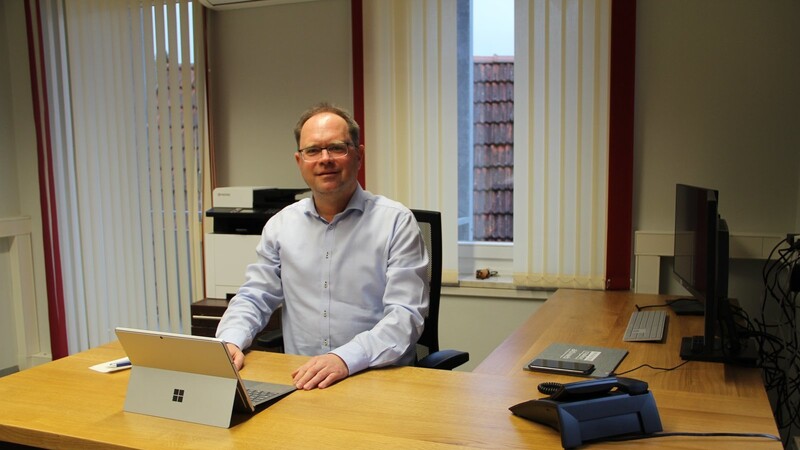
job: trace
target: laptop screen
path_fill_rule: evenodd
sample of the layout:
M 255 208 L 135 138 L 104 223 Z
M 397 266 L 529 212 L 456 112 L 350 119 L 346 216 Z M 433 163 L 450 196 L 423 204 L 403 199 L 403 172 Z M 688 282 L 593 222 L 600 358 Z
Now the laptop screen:
M 217 339 L 204 337 L 126 328 L 117 328 L 116 333 L 133 366 L 146 367 L 227 378 L 238 378 L 238 374 L 228 354 L 224 343 Z

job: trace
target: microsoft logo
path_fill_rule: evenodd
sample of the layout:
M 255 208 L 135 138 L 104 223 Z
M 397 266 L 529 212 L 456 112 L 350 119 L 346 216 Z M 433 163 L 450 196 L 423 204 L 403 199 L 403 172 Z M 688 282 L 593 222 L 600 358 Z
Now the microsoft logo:
M 176 388 L 173 390 L 173 394 L 172 401 L 175 402 L 182 402 L 184 397 L 184 389 L 180 389 Z

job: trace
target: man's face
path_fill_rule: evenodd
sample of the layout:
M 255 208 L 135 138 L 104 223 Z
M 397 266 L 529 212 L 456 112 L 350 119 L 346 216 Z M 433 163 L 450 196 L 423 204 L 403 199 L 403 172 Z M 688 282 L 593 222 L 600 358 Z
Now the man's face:
M 350 145 L 346 156 L 336 158 L 327 151 L 322 151 L 320 159 L 313 161 L 305 161 L 299 152 L 294 155 L 303 178 L 317 199 L 322 200 L 325 196 L 342 197 L 349 197 L 355 189 L 357 182 L 357 175 L 361 164 L 363 152 L 363 146 L 357 148 Z M 300 150 L 312 147 L 326 148 L 329 144 L 338 143 L 352 144 L 345 120 L 332 113 L 320 113 L 307 120 L 301 129 L 299 144 Z

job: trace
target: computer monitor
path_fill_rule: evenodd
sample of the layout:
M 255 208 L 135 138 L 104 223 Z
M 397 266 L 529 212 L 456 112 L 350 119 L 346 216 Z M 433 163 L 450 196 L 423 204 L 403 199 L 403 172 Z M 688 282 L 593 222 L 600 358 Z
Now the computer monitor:
M 751 348 L 746 349 L 738 335 L 728 296 L 729 233 L 726 221 L 718 213 L 719 194 L 717 190 L 681 184 L 677 184 L 675 202 L 675 235 L 673 272 L 682 285 L 702 307 L 704 322 L 703 335 L 686 337 L 682 339 L 681 352 L 682 359 L 727 362 L 750 362 L 755 356 Z

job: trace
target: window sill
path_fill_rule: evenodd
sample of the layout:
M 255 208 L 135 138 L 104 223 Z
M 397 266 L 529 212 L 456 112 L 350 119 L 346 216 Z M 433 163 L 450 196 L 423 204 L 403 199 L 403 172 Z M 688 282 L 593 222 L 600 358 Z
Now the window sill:
M 513 279 L 509 276 L 493 276 L 486 279 L 477 279 L 473 274 L 470 276 L 459 276 L 459 286 L 464 287 L 484 288 L 505 289 L 517 289 L 513 282 Z
M 554 292 L 553 290 L 539 289 L 522 289 L 515 286 L 511 277 L 496 276 L 483 280 L 476 279 L 473 274 L 472 277 L 465 276 L 459 277 L 459 282 L 458 286 L 442 286 L 441 291 L 442 296 L 465 297 L 500 298 L 515 299 L 526 299 L 545 300 Z

